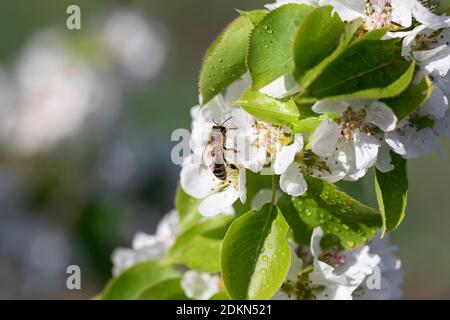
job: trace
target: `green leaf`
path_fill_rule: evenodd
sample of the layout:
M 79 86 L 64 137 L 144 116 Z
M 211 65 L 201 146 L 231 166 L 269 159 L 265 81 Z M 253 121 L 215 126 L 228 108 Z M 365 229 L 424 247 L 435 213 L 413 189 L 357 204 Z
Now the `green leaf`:
M 431 0 L 431 2 L 433 5 L 437 5 L 437 7 L 435 11 L 435 13 L 440 15 L 441 14 L 446 13 L 444 14 L 450 15 L 450 0 Z
M 294 235 L 297 242 L 304 244 L 309 240 L 311 230 L 316 227 L 321 226 L 324 231 L 337 237 L 344 248 L 351 248 L 364 243 L 376 234 L 382 224 L 381 216 L 379 212 L 357 201 L 338 189 L 335 185 L 319 179 L 307 177 L 308 187 L 307 193 L 303 196 L 290 198 L 291 203 L 289 203 L 289 198 L 282 197 L 280 205 L 286 212 L 287 220 L 290 224 L 291 228 L 298 228 L 298 230 L 294 230 Z M 307 232 L 307 235 L 299 235 L 300 232 Z M 294 208 L 298 215 L 298 219 L 295 215 Z
M 218 292 L 209 299 L 210 300 L 230 300 L 230 298 L 225 290 L 222 290 Z
M 309 225 L 304 221 L 303 221 L 298 212 L 292 201 L 292 197 L 288 195 L 283 193 L 283 194 L 278 201 L 277 205 L 280 209 L 286 221 L 290 227 L 292 231 L 293 239 L 297 244 L 305 246 L 309 246 L 312 234 L 313 227 Z
M 220 215 L 213 218 L 209 218 L 195 225 L 181 233 L 177 238 L 174 244 L 169 251 L 166 260 L 167 263 L 178 264 L 184 264 L 194 269 L 207 272 L 217 272 L 220 268 L 219 262 L 220 258 L 220 249 L 221 241 L 234 217 Z M 200 259 L 199 261 L 195 259 Z
M 311 84 L 304 93 L 301 94 L 297 101 L 306 101 L 311 102 L 318 99 L 355 99 L 359 98 L 370 99 L 390 98 L 398 95 L 408 87 L 412 80 L 415 68 L 414 64 L 403 59 L 401 55 L 401 42 L 397 39 L 390 40 L 374 40 L 356 41 L 328 65 L 322 73 Z
M 180 278 L 173 278 L 160 282 L 141 293 L 137 299 L 140 300 L 188 300 L 180 284 Z
M 361 23 L 361 19 L 357 19 L 349 23 L 344 24 L 344 30 L 339 39 L 339 42 L 336 48 L 333 52 L 305 70 L 301 70 L 301 68 L 296 66 L 296 70 L 294 72 L 296 78 L 301 88 L 307 88 L 325 69 L 329 65 L 345 50 L 352 39 L 354 34 L 357 30 Z M 296 65 L 301 64 L 302 56 L 297 50 L 304 51 L 309 50 L 302 45 L 303 40 L 302 38 L 306 36 L 307 30 L 301 29 L 297 34 L 296 42 L 294 52 L 296 60 Z M 328 47 L 332 46 L 328 43 Z M 318 50 L 317 53 L 321 53 Z
M 329 63 L 334 60 L 337 56 L 346 46 L 343 40 L 343 35 L 345 27 L 338 14 L 332 15 L 333 7 L 326 6 L 315 10 L 306 17 L 300 24 L 296 35 L 294 47 L 294 56 L 295 68 L 294 75 L 301 87 L 307 87 L 312 81 L 316 79 Z
M 102 299 L 109 300 L 132 300 L 137 299 L 146 290 L 160 282 L 179 277 L 178 273 L 170 267 L 166 266 L 162 266 L 158 261 L 146 261 L 136 265 L 125 271 L 117 277 L 112 279 L 107 286 L 102 295 Z
M 202 218 L 201 214 L 197 211 L 200 203 L 200 200 L 194 198 L 185 193 L 180 185 L 177 189 L 175 201 L 175 206 L 178 212 L 180 221 L 179 223 L 179 227 L 182 231 L 187 229 L 198 223 Z
M 252 22 L 248 17 L 240 16 L 233 21 L 214 42 L 207 51 L 201 68 L 199 85 L 201 105 L 205 104 L 239 78 L 247 71 L 246 62 L 246 58 L 249 36 L 253 26 Z
M 377 198 L 383 221 L 384 232 L 389 232 L 397 228 L 401 223 L 404 217 L 407 204 L 408 187 L 407 170 L 406 165 L 407 161 L 399 155 L 391 152 L 392 162 L 395 168 L 391 171 L 386 173 L 381 172 L 375 168 L 375 186 Z
M 293 63 L 292 50 L 295 38 L 295 32 L 299 24 L 314 8 L 308 5 L 288 4 L 278 8 L 267 14 L 253 30 L 250 38 L 248 54 L 247 58 L 248 66 L 253 83 L 253 88 L 258 89 L 263 87 L 279 77 L 292 72 L 294 66 Z
M 261 210 L 248 212 L 234 221 L 231 225 L 224 239 L 221 258 L 222 275 L 226 290 L 232 299 L 246 299 L 255 300 L 268 299 L 280 288 L 287 274 L 290 264 L 290 250 L 286 238 L 288 227 L 279 208 L 267 203 Z
M 274 124 L 285 125 L 298 121 L 300 114 L 296 104 L 292 99 L 281 101 L 270 97 L 258 91 L 252 91 L 248 90 L 244 94 L 236 104 L 240 105 L 245 110 L 259 119 L 266 122 Z
M 364 34 L 358 38 L 353 41 L 352 45 L 356 44 L 356 43 L 365 41 L 374 40 L 381 40 L 389 30 L 385 28 L 381 28 L 383 29 L 376 29 L 370 32 Z
M 421 104 L 431 95 L 432 89 L 431 85 L 429 80 L 425 76 L 420 83 L 416 84 L 412 83 L 409 87 L 398 96 L 393 98 L 384 100 L 385 103 L 393 110 L 397 117 L 399 121 L 403 119 L 407 116 L 416 111 L 417 111 Z
M 248 19 L 252 22 L 253 26 L 256 26 L 264 17 L 268 12 L 267 10 L 257 10 L 247 11 L 237 10 L 241 16 L 248 18 Z
M 417 131 L 419 131 L 426 128 L 431 128 L 434 126 L 435 122 L 435 120 L 431 118 L 424 116 L 422 117 L 415 118 L 410 120 L 411 123 L 416 127 Z
M 321 121 L 319 117 L 309 116 L 303 118 L 299 108 L 292 99 L 288 99 L 280 100 L 272 98 L 258 91 L 247 90 L 236 104 L 241 106 L 245 110 L 257 118 L 268 123 L 284 126 L 288 126 L 295 132 L 311 132 Z
M 186 245 L 184 250 L 179 257 L 179 261 L 187 266 L 192 269 L 204 272 L 215 273 L 220 271 L 220 253 L 221 245 L 222 241 L 217 239 L 209 238 L 202 236 L 198 236 L 193 239 Z

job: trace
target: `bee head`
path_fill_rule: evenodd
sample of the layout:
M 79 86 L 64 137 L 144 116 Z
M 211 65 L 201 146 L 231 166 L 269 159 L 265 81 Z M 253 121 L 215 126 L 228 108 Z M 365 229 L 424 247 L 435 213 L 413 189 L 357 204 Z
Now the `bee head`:
M 225 126 L 221 125 L 215 125 L 211 128 L 214 130 L 218 131 L 222 134 L 225 135 L 227 132 L 227 128 Z

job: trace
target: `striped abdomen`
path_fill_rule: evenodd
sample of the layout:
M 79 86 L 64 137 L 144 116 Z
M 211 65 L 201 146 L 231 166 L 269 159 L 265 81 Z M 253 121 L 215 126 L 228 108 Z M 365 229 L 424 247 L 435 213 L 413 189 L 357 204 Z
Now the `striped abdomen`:
M 225 164 L 216 163 L 213 167 L 213 172 L 214 176 L 223 181 L 227 179 L 227 175 L 226 168 Z

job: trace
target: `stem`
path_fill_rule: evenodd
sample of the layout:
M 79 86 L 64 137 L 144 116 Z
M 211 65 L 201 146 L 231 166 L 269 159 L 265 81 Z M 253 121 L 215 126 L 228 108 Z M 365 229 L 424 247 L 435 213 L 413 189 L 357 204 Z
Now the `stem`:
M 274 175 L 272 175 L 272 195 L 271 202 L 273 206 L 275 204 L 276 196 L 277 187 L 276 186 L 276 176 Z

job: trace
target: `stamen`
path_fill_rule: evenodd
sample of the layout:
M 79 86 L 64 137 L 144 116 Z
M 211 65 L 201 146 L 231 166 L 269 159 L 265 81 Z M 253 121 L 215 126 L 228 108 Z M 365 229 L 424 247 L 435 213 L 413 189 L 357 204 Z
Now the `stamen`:
M 346 262 L 345 256 L 340 254 L 340 250 L 336 247 L 324 254 L 324 259 L 332 266 L 336 268 L 342 265 Z

